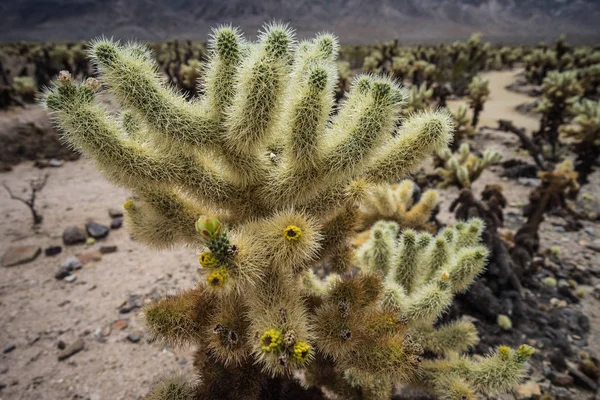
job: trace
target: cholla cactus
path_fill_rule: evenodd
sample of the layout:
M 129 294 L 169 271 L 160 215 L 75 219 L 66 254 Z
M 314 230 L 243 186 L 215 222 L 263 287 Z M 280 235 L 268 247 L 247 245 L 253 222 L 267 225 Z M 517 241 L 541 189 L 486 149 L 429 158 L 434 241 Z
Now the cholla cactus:
M 535 84 L 541 84 L 549 71 L 553 70 L 557 67 L 558 61 L 556 52 L 554 50 L 542 49 L 536 49 L 524 58 L 525 63 L 526 75 L 528 81 Z
M 203 65 L 201 61 L 192 59 L 185 64 L 181 65 L 179 72 L 179 86 L 183 89 L 188 93 L 189 93 L 189 97 L 193 97 L 197 95 L 198 83 L 201 76 L 201 72 Z
M 469 144 L 463 143 L 456 154 L 452 154 L 448 148 L 438 152 L 438 156 L 444 163 L 443 167 L 438 168 L 436 171 L 443 180 L 439 185 L 441 189 L 452 185 L 456 185 L 460 188 L 470 188 L 472 183 L 477 180 L 483 171 L 490 165 L 497 163 L 502 159 L 500 153 L 487 149 L 484 153 L 482 158 L 471 152 Z
M 489 81 L 479 76 L 475 76 L 471 81 L 468 87 L 468 100 L 469 106 L 473 111 L 473 117 L 471 125 L 475 128 L 477 126 L 479 119 L 479 113 L 483 110 L 484 104 L 488 97 L 490 93 L 489 86 Z
M 415 200 L 415 194 L 418 194 L 418 188 L 412 180 L 407 179 L 402 181 L 398 184 L 390 185 L 379 185 L 373 188 L 367 196 L 360 209 L 361 219 L 361 230 L 369 228 L 376 222 L 381 220 L 396 222 L 401 228 L 409 228 L 417 230 L 433 231 L 434 226 L 429 222 L 433 212 L 439 201 L 439 195 L 437 191 L 433 190 L 428 190 Z
M 338 61 L 337 64 L 338 73 L 338 77 L 339 77 L 335 92 L 336 92 L 336 100 L 341 100 L 344 95 L 350 88 L 352 81 L 352 72 L 350 68 L 350 63 L 343 61 Z
M 475 133 L 475 129 L 471 124 L 471 120 L 468 115 L 468 109 L 465 105 L 460 105 L 457 110 L 451 113 L 454 123 L 455 129 L 454 136 L 454 140 L 452 144 L 452 148 L 457 148 L 464 139 L 473 137 Z
M 414 57 L 411 54 L 400 57 L 392 57 L 392 65 L 391 70 L 394 77 L 400 81 L 403 81 L 409 74 L 411 70 L 412 66 L 412 62 L 414 62 Z
M 551 146 L 552 156 L 556 156 L 557 150 L 559 143 L 559 127 L 564 124 L 564 120 L 567 114 L 568 107 L 578 101 L 583 92 L 583 90 L 577 79 L 577 72 L 573 71 L 561 72 L 551 71 L 545 78 L 542 85 L 543 95 L 542 100 L 536 111 L 540 112 L 542 116 L 540 124 L 540 128 L 536 135 L 538 140 L 543 139 Z
M 588 177 L 598 163 L 598 155 L 600 151 L 600 102 L 584 99 L 579 103 L 574 104 L 569 112 L 574 116 L 571 125 L 564 125 L 560 127 L 561 134 L 566 137 L 573 138 L 576 142 L 574 147 L 577 157 L 575 164 L 575 171 L 577 171 L 579 183 L 584 184 L 588 182 Z
M 524 209 L 524 215 L 528 217 L 538 212 L 542 213 L 554 211 L 571 211 L 566 199 L 576 199 L 580 186 L 577 181 L 578 175 L 574 168 L 573 163 L 569 158 L 556 165 L 552 172 L 546 171 L 540 171 L 539 176 L 541 183 L 529 196 L 529 203 Z
M 486 391 L 506 390 L 519 379 L 527 350 L 506 351 L 477 364 L 467 360 L 420 361 L 421 347 L 407 337 L 409 326 L 428 326 L 448 306 L 453 292 L 464 290 L 484 265 L 486 250 L 477 246 L 478 230 L 448 231 L 438 238 L 420 234 L 412 252 L 406 239 L 399 246 L 389 232 L 399 229 L 389 224 L 384 240 L 394 262 L 377 264 L 360 275 L 348 274 L 356 258 L 348 242 L 355 229 L 357 210 L 370 185 L 398 181 L 430 154 L 448 145 L 452 128 L 451 118 L 444 112 L 422 112 L 411 118 L 392 136 L 406 92 L 387 77 L 358 76 L 335 117 L 331 118 L 336 80 L 337 39 L 326 33 L 296 44 L 291 30 L 275 23 L 266 27 L 255 44 L 245 41 L 235 28 L 223 27 L 214 31 L 201 100 L 188 102 L 164 84 L 148 52 L 138 45 L 123 45 L 102 39 L 92 44 L 90 54 L 102 81 L 122 107 L 122 117 L 113 119 L 94 98 L 99 84 L 93 78 L 79 85 L 64 71 L 45 95 L 45 103 L 68 142 L 92 157 L 112 182 L 131 188 L 134 197 L 125 203 L 127 223 L 135 239 L 159 249 L 185 243 L 198 251 L 202 277 L 197 286 L 149 306 L 145 313 L 150 332 L 169 345 L 197 344 L 195 364 L 202 380 L 192 395 L 182 394 L 179 399 L 286 398 L 297 371 L 312 368 L 304 383 L 318 385 L 313 377 L 326 376 L 325 368 L 339 378 L 341 392 L 354 385 L 386 397 L 395 382 L 414 382 L 427 374 L 435 378 L 435 391 L 455 397 L 455 386 Z M 464 349 L 475 335 L 463 336 L 464 325 L 455 325 L 428 336 L 424 330 L 423 346 L 447 351 Z M 333 273 L 326 282 L 316 278 L 310 268 L 326 262 Z M 187 393 L 187 386 L 177 382 L 153 393 Z M 379 272 L 388 269 L 407 286 L 390 282 L 391 292 Z M 424 282 L 416 268 L 422 253 L 429 265 Z M 361 254 L 383 249 L 369 244 Z
M 402 115 L 407 117 L 416 112 L 426 110 L 430 108 L 430 102 L 433 95 L 433 88 L 427 89 L 426 84 L 422 84 L 419 86 L 413 86 L 411 87 L 406 106 L 402 111 Z
M 21 76 L 13 78 L 12 86 L 14 93 L 18 96 L 24 101 L 29 103 L 34 102 L 37 92 L 37 88 L 33 79 L 33 78 L 26 76 Z
M 369 240 L 357 250 L 357 261 L 362 272 L 348 282 L 333 282 L 316 315 L 316 336 L 327 338 L 322 349 L 325 355 L 335 359 L 352 385 L 357 385 L 374 398 L 390 398 L 392 383 L 400 382 L 432 392 L 441 398 L 455 399 L 474 398 L 475 392 L 498 393 L 508 389 L 523 375 L 522 364 L 532 353 L 532 349 L 525 345 L 516 351 L 503 347 L 477 364 L 458 355 L 478 342 L 476 330 L 470 322 L 455 322 L 434 328 L 433 324 L 451 303 L 453 295 L 464 291 L 483 270 L 488 253 L 486 248 L 479 245 L 483 224 L 478 218 L 458 224 L 456 228 L 446 228 L 436 237 L 408 229 L 398 234 L 398 224 L 380 221 L 373 226 Z M 423 349 L 446 357 L 420 362 Z M 399 357 L 408 361 L 403 368 L 394 367 L 393 360 Z M 312 378 L 309 370 L 309 383 Z

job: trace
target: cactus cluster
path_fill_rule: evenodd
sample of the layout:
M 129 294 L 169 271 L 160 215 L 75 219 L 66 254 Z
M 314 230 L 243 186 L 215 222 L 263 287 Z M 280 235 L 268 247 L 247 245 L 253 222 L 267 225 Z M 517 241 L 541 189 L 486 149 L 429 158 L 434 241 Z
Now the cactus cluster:
M 485 266 L 487 251 L 479 242 L 483 222 L 476 219 L 442 231 L 438 236 L 401 229 L 395 221 L 376 222 L 366 243 L 355 251 L 349 243 L 357 228 L 362 204 L 383 184 L 397 182 L 433 152 L 446 148 L 451 139 L 452 119 L 444 110 L 415 113 L 396 129 L 407 92 L 391 79 L 369 75 L 357 76 L 334 117 L 337 41 L 331 34 L 320 34 L 314 40 L 296 42 L 288 26 L 267 24 L 256 42 L 249 42 L 233 27 L 225 26 L 213 31 L 200 99 L 188 101 L 164 83 L 155 60 L 143 46 L 99 40 L 90 45 L 90 56 L 99 73 L 99 81 L 93 78 L 79 83 L 65 70 L 45 93 L 43 100 L 67 142 L 91 157 L 110 180 L 132 190 L 132 196 L 125 204 L 127 226 L 136 240 L 159 249 L 187 243 L 199 255 L 200 279 L 196 286 L 148 306 L 145 311 L 149 331 L 165 345 L 195 345 L 199 385 L 171 378 L 152 390 L 151 399 L 293 398 L 294 390 L 316 393 L 326 389 L 347 398 L 388 399 L 396 383 L 408 385 L 451 399 L 473 398 L 477 392 L 494 394 L 510 390 L 523 375 L 523 364 L 534 352 L 526 345 L 514 351 L 504 346 L 478 362 L 460 355 L 478 340 L 472 324 L 457 322 L 439 327 L 433 325 L 458 292 L 464 291 Z M 424 194 L 422 200 L 407 211 L 420 224 L 436 199 L 435 194 Z M 108 113 L 95 98 L 101 88 L 107 88 L 121 106 L 121 114 Z M 402 200 L 408 205 L 409 184 L 401 182 Z M 330 273 L 324 280 L 315 274 L 316 267 L 326 268 Z M 426 359 L 424 349 L 442 356 Z
M 561 126 L 560 131 L 562 136 L 575 140 L 574 148 L 577 158 L 575 164 L 575 170 L 577 171 L 579 183 L 583 184 L 587 183 L 589 174 L 593 172 L 598 163 L 598 155 L 600 152 L 600 102 L 587 99 L 584 99 L 572 106 L 569 112 L 573 117 L 571 124 Z
M 439 195 L 437 191 L 433 190 L 428 190 L 421 194 L 417 186 L 412 180 L 406 179 L 397 184 L 389 185 L 380 185 L 373 188 L 364 200 L 360 210 L 361 226 L 358 230 L 368 229 L 378 221 L 391 221 L 397 223 L 402 229 L 407 228 L 418 230 L 433 231 L 435 227 L 431 224 L 430 220 L 433 212 L 439 201 Z
M 542 139 L 550 146 L 550 157 L 556 156 L 559 145 L 559 132 L 560 126 L 564 124 L 570 106 L 579 100 L 583 92 L 582 88 L 577 79 L 577 73 L 573 71 L 562 72 L 550 71 L 543 82 L 542 89 L 542 100 L 536 110 L 542 114 L 539 131 L 536 134 L 538 142 Z
M 479 178 L 482 172 L 490 165 L 497 163 L 501 160 L 501 156 L 498 152 L 488 149 L 484 153 L 481 157 L 472 152 L 468 143 L 463 143 L 457 152 L 453 154 L 448 148 L 442 150 L 437 153 L 443 165 L 435 170 L 442 180 L 438 185 L 441 189 L 453 185 L 461 188 L 470 188 L 472 183 Z

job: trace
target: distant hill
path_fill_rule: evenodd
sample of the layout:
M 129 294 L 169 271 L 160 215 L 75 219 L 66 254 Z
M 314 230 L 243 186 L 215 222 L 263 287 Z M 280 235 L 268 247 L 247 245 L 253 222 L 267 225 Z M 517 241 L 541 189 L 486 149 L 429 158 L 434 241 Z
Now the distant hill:
M 323 29 L 334 32 L 345 42 L 368 42 L 398 38 L 403 42 L 451 41 L 464 38 L 474 31 L 481 32 L 487 40 L 536 43 L 540 40 L 554 39 L 561 33 L 567 33 L 572 42 L 600 43 L 600 0 L 295 0 L 291 1 L 275 0 L 5 0 L 0 3 L 0 41 L 27 40 L 66 41 L 89 39 L 100 35 L 156 41 L 178 38 L 182 39 L 205 40 L 212 27 L 222 23 L 234 23 L 252 36 L 264 21 L 279 20 L 289 22 L 303 38 Z

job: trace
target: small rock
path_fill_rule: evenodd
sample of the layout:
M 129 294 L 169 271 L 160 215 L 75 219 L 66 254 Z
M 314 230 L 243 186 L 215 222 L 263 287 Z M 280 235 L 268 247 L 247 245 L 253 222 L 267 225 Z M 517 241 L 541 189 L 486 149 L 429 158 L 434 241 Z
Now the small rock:
M 84 230 L 79 227 L 75 226 L 70 226 L 65 229 L 63 233 L 63 241 L 65 245 L 69 245 L 82 244 L 86 242 L 86 234 Z
M 14 266 L 30 262 L 34 260 L 38 257 L 41 252 L 41 248 L 38 246 L 21 246 L 17 247 L 13 247 L 8 249 L 4 254 L 1 261 L 2 266 L 7 267 Z
M 86 224 L 86 229 L 88 234 L 92 237 L 96 239 L 98 239 L 105 238 L 108 234 L 110 229 L 106 226 L 95 222 L 90 222 Z
M 3 353 L 6 354 L 11 352 L 16 349 L 16 345 L 12 344 L 7 344 L 3 349 Z
M 530 380 L 525 383 L 516 387 L 516 398 L 519 400 L 524 400 L 534 398 L 534 396 L 541 396 L 541 390 L 540 385 L 532 380 Z
M 62 247 L 60 246 L 48 246 L 44 251 L 45 255 L 48 256 L 53 256 L 58 254 L 62 252 Z
M 555 231 L 559 233 L 565 233 L 565 231 L 566 231 L 564 227 L 560 226 L 559 226 L 555 228 Z
M 66 344 L 63 340 L 59 340 L 57 343 L 57 348 L 61 350 L 65 349 L 66 348 Z
M 573 377 L 567 374 L 557 372 L 553 372 L 550 376 L 550 379 L 553 384 L 561 386 L 568 386 L 572 385 L 574 381 Z
M 118 249 L 119 248 L 115 245 L 110 245 L 112 246 L 101 246 L 99 251 L 100 251 L 101 254 L 108 254 L 116 252 Z
M 61 160 L 54 158 L 53 158 L 49 160 L 47 164 L 50 167 L 62 167 L 64 164 L 65 163 Z
M 102 337 L 106 337 L 110 335 L 112 331 L 112 329 L 111 325 L 105 325 L 100 332 L 100 334 Z
M 600 245 L 592 243 L 586 245 L 587 248 L 596 252 L 600 252 Z
M 585 227 L 584 230 L 587 234 L 591 236 L 595 236 L 595 229 L 592 227 Z
M 111 218 L 114 218 L 123 217 L 123 212 L 121 209 L 109 208 L 108 213 Z
M 62 268 L 63 266 L 69 269 L 71 271 L 82 269 L 83 265 L 80 260 L 76 257 L 70 257 L 66 259 L 65 259 L 61 265 Z
M 100 261 L 102 258 L 102 253 L 98 251 L 91 251 L 79 255 L 78 258 L 80 262 L 84 265 L 85 265 L 93 261 Z
M 75 282 L 77 278 L 77 275 L 69 275 L 67 276 L 63 279 L 63 280 L 70 283 Z
M 119 312 L 123 314 L 129 313 L 133 310 L 141 307 L 142 303 L 139 295 L 130 295 L 128 299 L 123 303 L 119 306 Z
M 66 278 L 68 276 L 70 276 L 72 271 L 81 269 L 83 265 L 79 259 L 74 257 L 70 257 L 64 260 L 59 268 L 58 272 L 55 274 L 55 278 L 59 280 Z
M 92 237 L 88 237 L 86 241 L 86 245 L 88 246 L 92 246 L 91 245 L 95 244 L 96 240 Z
M 110 228 L 114 230 L 117 229 L 121 228 L 123 223 L 123 217 L 116 217 L 111 220 Z
M 61 361 L 66 359 L 70 357 L 84 349 L 84 342 L 80 339 L 79 339 L 61 351 L 58 356 L 58 360 Z
M 120 319 L 116 321 L 115 321 L 112 326 L 112 329 L 118 330 L 122 330 L 126 328 L 128 325 L 128 320 L 124 319 Z
M 570 400 L 574 399 L 574 395 L 566 388 L 562 387 L 554 387 L 552 391 L 554 395 L 554 399 L 557 400 Z
M 137 343 L 142 339 L 143 335 L 144 334 L 140 331 L 133 331 L 135 332 L 131 332 L 127 337 L 128 340 L 133 343 Z

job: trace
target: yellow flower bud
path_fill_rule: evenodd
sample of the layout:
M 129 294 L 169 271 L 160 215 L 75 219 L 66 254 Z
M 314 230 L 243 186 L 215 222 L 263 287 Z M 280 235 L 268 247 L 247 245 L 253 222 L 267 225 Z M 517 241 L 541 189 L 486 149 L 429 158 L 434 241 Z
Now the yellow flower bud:
M 222 225 L 220 221 L 216 218 L 212 216 L 202 215 L 198 219 L 195 225 L 196 231 L 205 239 L 212 239 L 217 237 L 221 233 Z

